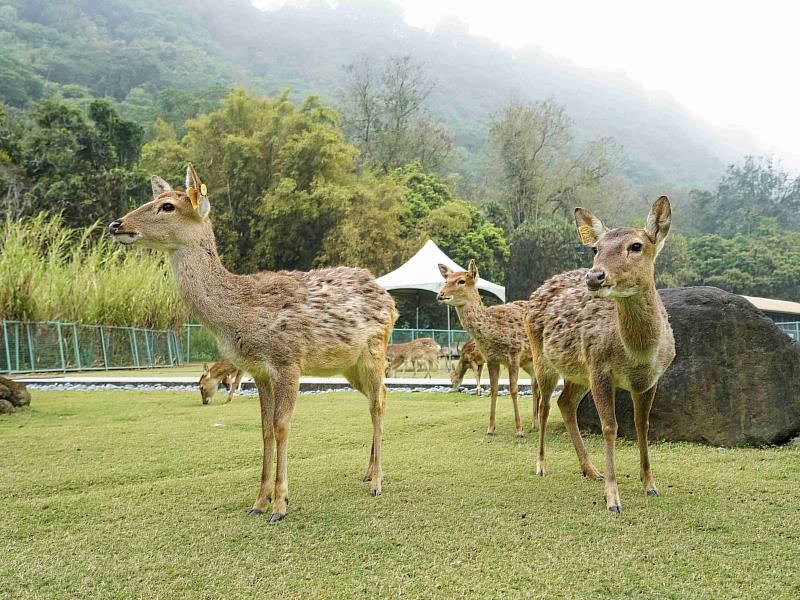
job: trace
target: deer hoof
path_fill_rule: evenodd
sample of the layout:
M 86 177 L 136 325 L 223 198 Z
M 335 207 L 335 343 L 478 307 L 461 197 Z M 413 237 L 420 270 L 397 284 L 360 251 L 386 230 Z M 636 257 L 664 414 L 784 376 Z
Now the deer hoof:
M 658 497 L 660 495 L 657 489 L 655 488 L 650 488 L 646 490 L 647 495 L 650 496 Z
M 621 513 L 621 507 L 619 506 L 612 506 L 608 507 L 608 509 L 609 512 L 617 514 Z
M 492 431 L 487 431 L 485 435 L 488 437 L 493 436 L 494 434 L 494 432 Z
M 285 518 L 285 514 L 279 513 L 272 513 L 269 518 L 269 522 L 277 522 Z
M 376 489 L 372 489 L 371 491 L 370 489 L 370 494 L 372 497 L 376 497 L 380 495 L 380 490 Z
M 524 439 L 524 437 L 525 437 L 523 433 L 517 433 L 516 436 L 517 439 Z
M 371 481 L 372 478 L 371 475 L 367 474 L 365 474 L 362 479 L 363 482 L 367 482 Z
M 256 508 L 252 508 L 247 511 L 247 515 L 250 516 L 258 516 L 262 515 L 264 511 L 261 510 Z

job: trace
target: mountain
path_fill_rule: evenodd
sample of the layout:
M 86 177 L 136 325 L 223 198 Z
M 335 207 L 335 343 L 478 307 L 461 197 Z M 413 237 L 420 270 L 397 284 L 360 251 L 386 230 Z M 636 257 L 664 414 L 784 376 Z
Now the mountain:
M 334 8 L 319 0 L 262 13 L 246 0 L 11 0 L 0 8 L 0 99 L 15 107 L 52 92 L 78 98 L 88 95 L 113 97 L 126 115 L 147 121 L 162 90 L 199 91 L 214 85 L 241 85 L 270 95 L 291 86 L 297 96 L 314 93 L 335 102 L 342 83 L 343 66 L 363 58 L 379 61 L 394 55 L 409 55 L 422 64 L 435 84 L 427 109 L 453 129 L 458 143 L 472 153 L 482 146 L 492 114 L 510 99 L 555 97 L 575 121 L 580 140 L 612 135 L 625 149 L 624 173 L 631 182 L 645 184 L 668 182 L 682 186 L 710 184 L 718 178 L 724 166 L 751 149 L 727 140 L 667 96 L 653 94 L 621 76 L 584 69 L 531 48 L 515 53 L 483 38 L 473 36 L 455 22 L 446 22 L 431 32 L 406 25 L 399 8 L 387 2 L 343 0 Z

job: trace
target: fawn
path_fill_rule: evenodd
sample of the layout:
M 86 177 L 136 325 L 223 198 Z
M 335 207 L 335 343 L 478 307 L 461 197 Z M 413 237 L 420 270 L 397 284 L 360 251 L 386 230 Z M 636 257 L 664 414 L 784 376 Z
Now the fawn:
M 531 345 L 535 375 L 539 387 L 540 409 L 539 448 L 536 471 L 542 477 L 545 473 L 544 438 L 551 394 L 560 374 L 565 385 L 557 401 L 584 475 L 596 479 L 603 479 L 591 462 L 577 426 L 576 410 L 587 389 L 591 389 L 602 427 L 605 450 L 605 497 L 608 510 L 617 514 L 621 509 L 615 471 L 614 450 L 617 428 L 615 409 L 615 389 L 620 388 L 631 391 L 640 457 L 640 475 L 647 495 L 659 495 L 651 474 L 648 451 L 649 416 L 658 381 L 675 356 L 675 345 L 667 314 L 655 287 L 654 262 L 664 244 L 671 225 L 671 210 L 667 196 L 662 196 L 653 204 L 644 228 L 606 228 L 599 219 L 581 208 L 574 209 L 580 241 L 594 250 L 593 268 L 568 272 L 551 278 L 531 294 L 525 322 Z
M 203 405 L 211 403 L 220 382 L 228 390 L 228 394 L 226 404 L 230 402 L 235 394 L 239 389 L 243 372 L 234 365 L 227 358 L 222 357 L 209 368 L 205 362 L 203 366 L 203 372 L 198 383 L 201 395 Z
M 485 358 L 489 370 L 491 407 L 487 435 L 493 435 L 495 427 L 496 398 L 501 364 L 507 365 L 509 374 L 509 385 L 515 416 L 516 437 L 523 437 L 517 395 L 517 380 L 520 366 L 532 376 L 531 353 L 524 326 L 525 302 L 516 302 L 487 307 L 483 305 L 476 285 L 479 276 L 476 262 L 471 259 L 467 272 L 455 272 L 441 263 L 438 268 L 445 281 L 437 297 L 438 301 L 455 307 L 462 326 L 475 341 L 478 348 Z M 532 427 L 536 427 L 538 404 L 534 390 Z
M 476 382 L 476 395 L 481 396 L 481 374 L 486 361 L 473 339 L 469 339 L 463 345 L 459 353 L 459 359 L 450 372 L 450 377 L 453 390 L 457 391 L 460 387 L 464 377 L 468 369 L 472 370 L 475 376 Z
M 342 373 L 352 386 L 368 397 L 373 429 L 372 443 L 365 481 L 371 481 L 370 491 L 373 496 L 381 494 L 381 441 L 386 392 L 383 382 L 386 348 L 397 314 L 393 299 L 365 269 L 340 267 L 301 272 L 261 272 L 249 275 L 234 275 L 224 267 L 218 255 L 211 220 L 207 190 L 190 163 L 186 170 L 186 192 L 173 190 L 161 177 L 152 177 L 153 199 L 108 226 L 119 243 L 138 244 L 167 252 L 180 296 L 194 315 L 216 335 L 221 351 L 239 368 L 252 375 L 260 396 L 263 443 L 262 473 L 258 494 L 249 515 L 261 515 L 272 502 L 271 522 L 281 520 L 286 514 L 288 499 L 287 454 L 289 428 L 299 388 L 300 374 L 328 376 Z M 273 479 L 273 454 L 276 450 L 276 466 Z

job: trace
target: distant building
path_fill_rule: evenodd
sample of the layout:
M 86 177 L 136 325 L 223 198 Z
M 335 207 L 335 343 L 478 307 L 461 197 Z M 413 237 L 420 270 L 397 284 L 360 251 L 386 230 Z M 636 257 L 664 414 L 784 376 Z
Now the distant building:
M 769 317 L 785 331 L 796 340 L 800 340 L 800 303 L 789 301 L 747 296 L 742 296 L 763 312 Z

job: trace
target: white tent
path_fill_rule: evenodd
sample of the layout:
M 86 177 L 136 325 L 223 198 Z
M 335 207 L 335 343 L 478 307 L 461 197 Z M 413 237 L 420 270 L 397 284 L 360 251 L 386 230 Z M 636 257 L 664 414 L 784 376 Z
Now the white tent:
M 415 296 L 420 291 L 437 294 L 443 283 L 443 279 L 438 268 L 438 264 L 446 265 L 456 272 L 466 270 L 458 265 L 443 252 L 432 240 L 428 240 L 418 252 L 405 263 L 393 271 L 377 279 L 377 283 L 389 292 L 398 292 L 398 295 Z M 478 289 L 493 295 L 505 303 L 505 287 L 495 284 L 479 277 L 477 284 Z
M 433 303 L 444 281 L 438 267 L 439 263 L 446 265 L 456 272 L 465 270 L 446 255 L 432 240 L 428 240 L 418 252 L 405 263 L 393 271 L 377 279 L 377 283 L 392 294 L 409 299 L 416 302 L 417 309 L 416 320 L 416 328 L 419 329 L 419 307 L 422 303 Z M 505 302 L 505 287 L 479 278 L 477 284 L 479 290 L 492 295 Z M 447 309 L 448 319 L 448 332 L 450 329 L 450 313 L 449 305 Z

